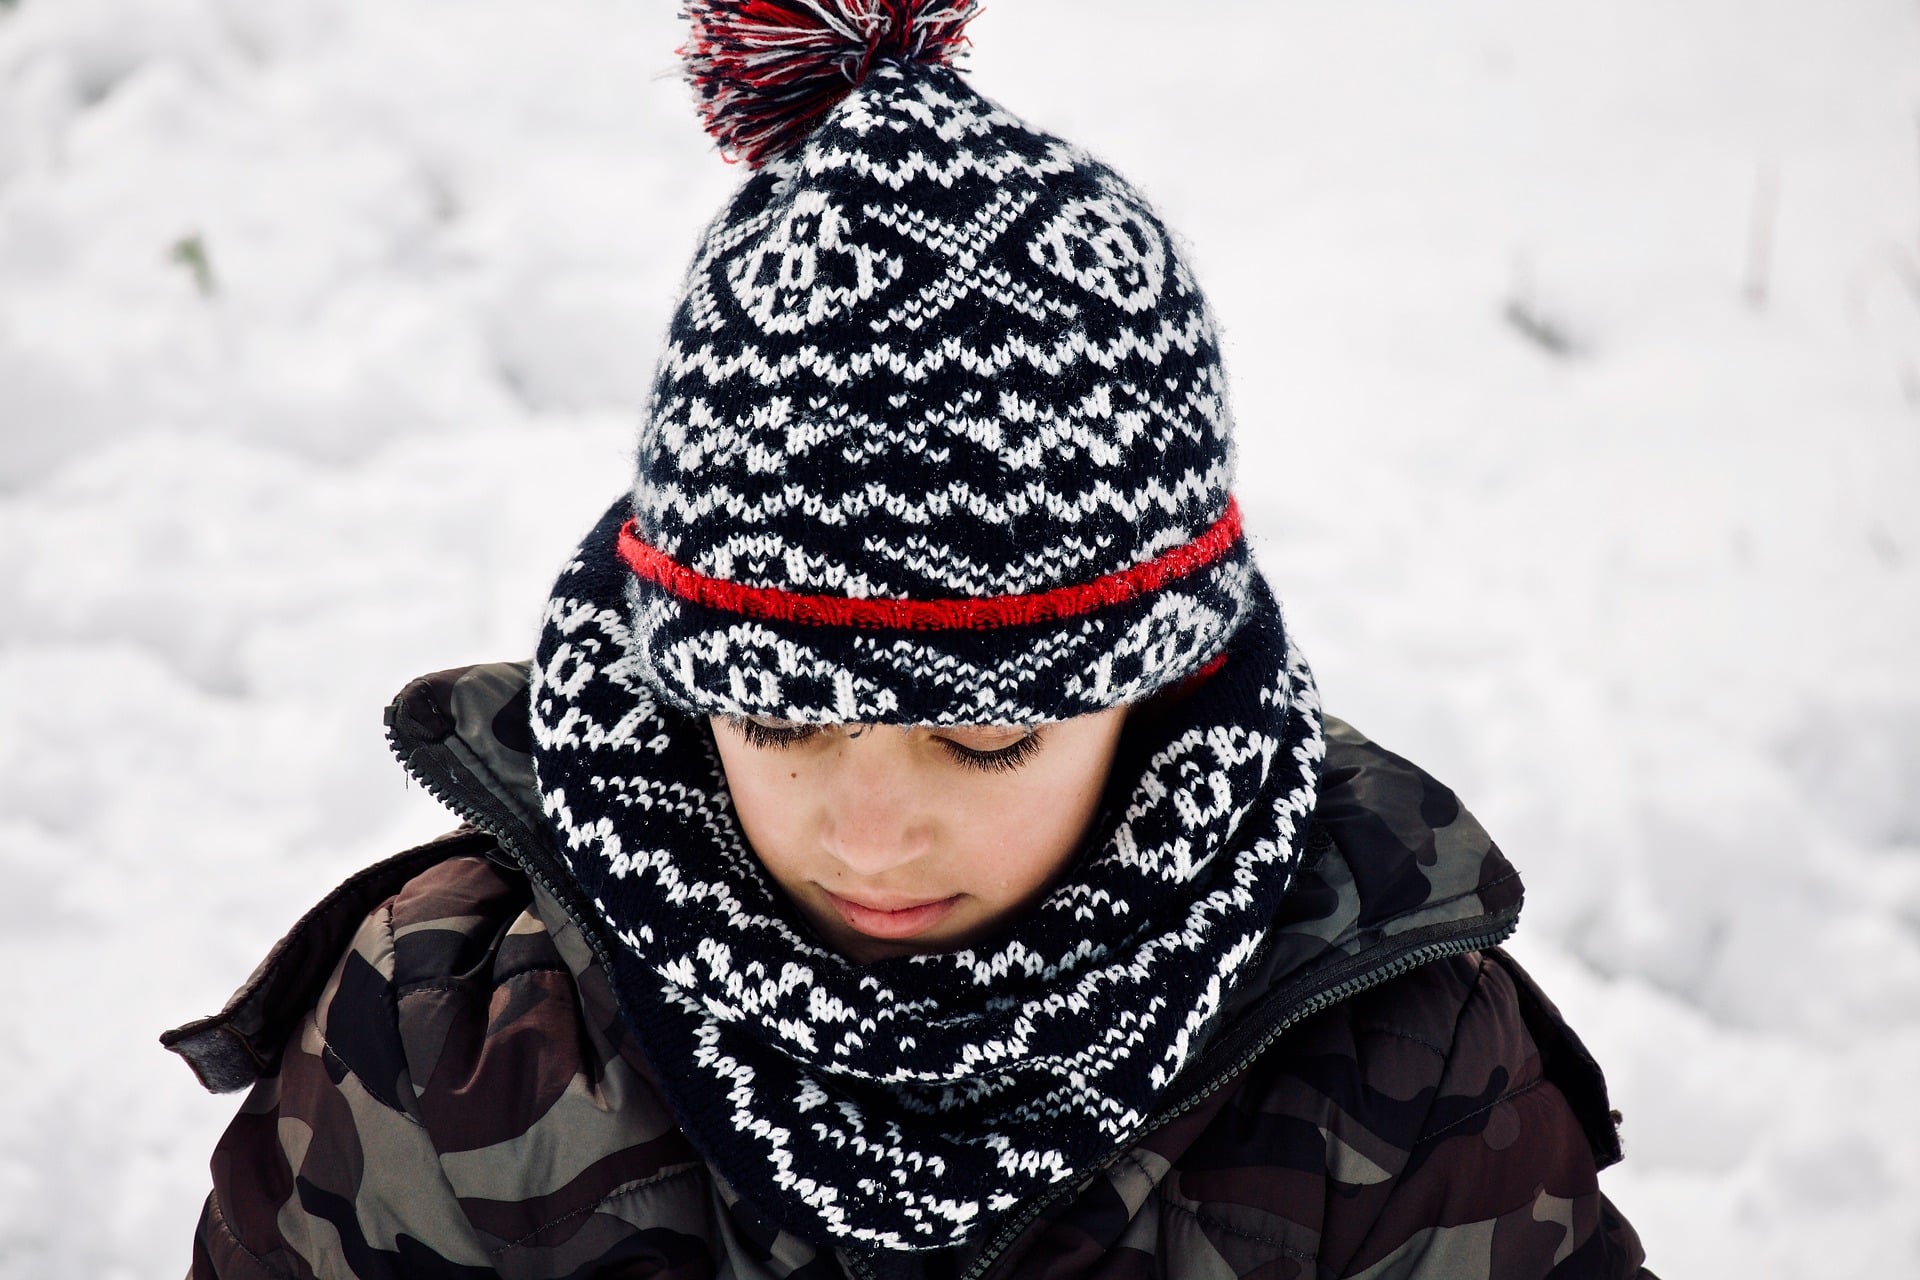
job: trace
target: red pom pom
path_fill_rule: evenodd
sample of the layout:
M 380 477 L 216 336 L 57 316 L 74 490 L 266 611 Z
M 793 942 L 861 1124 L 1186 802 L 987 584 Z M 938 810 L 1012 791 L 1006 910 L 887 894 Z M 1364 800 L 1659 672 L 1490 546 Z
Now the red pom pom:
M 693 27 L 689 42 L 677 52 L 686 60 L 688 77 L 698 93 L 703 122 L 727 155 L 756 167 L 800 142 L 818 119 L 857 86 L 876 62 L 952 63 L 966 43 L 964 28 L 978 12 L 979 0 L 688 0 L 682 11 Z

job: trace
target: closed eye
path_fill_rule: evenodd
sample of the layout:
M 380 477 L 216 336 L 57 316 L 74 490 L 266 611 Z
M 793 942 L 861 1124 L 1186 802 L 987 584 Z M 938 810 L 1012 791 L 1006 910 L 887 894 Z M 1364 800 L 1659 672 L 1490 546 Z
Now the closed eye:
M 815 735 L 819 726 L 766 721 L 758 718 L 730 716 L 727 721 L 752 747 L 777 749 L 795 745 Z
M 1034 728 L 1006 745 L 990 748 L 967 745 L 941 733 L 934 733 L 934 739 L 951 758 L 965 767 L 990 772 L 1009 771 L 1019 768 L 1036 754 L 1042 745 L 1040 731 Z M 766 749 L 782 749 L 798 745 L 815 737 L 823 726 L 780 721 L 761 717 L 729 716 L 726 721 L 752 747 Z
M 948 737 L 936 737 L 937 741 L 962 765 L 986 771 L 1010 771 L 1018 768 L 1031 758 L 1041 747 L 1041 734 L 1036 730 L 1003 747 L 990 750 L 968 747 Z

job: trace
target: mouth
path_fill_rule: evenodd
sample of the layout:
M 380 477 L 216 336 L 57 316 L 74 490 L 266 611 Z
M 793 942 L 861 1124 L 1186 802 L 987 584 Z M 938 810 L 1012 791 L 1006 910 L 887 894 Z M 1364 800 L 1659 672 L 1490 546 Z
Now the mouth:
M 826 891 L 829 899 L 838 914 L 851 929 L 872 938 L 895 940 L 913 937 L 934 927 L 958 904 L 961 894 L 934 901 L 889 908 L 857 902 Z

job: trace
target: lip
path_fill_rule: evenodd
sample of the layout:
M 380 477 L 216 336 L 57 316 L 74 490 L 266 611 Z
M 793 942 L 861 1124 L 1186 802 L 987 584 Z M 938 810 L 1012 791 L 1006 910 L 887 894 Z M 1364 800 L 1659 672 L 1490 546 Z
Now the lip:
M 940 922 L 957 904 L 961 895 L 930 902 L 904 905 L 896 909 L 887 909 L 851 900 L 825 890 L 836 911 L 850 928 L 868 937 L 891 940 L 909 938 L 927 931 Z

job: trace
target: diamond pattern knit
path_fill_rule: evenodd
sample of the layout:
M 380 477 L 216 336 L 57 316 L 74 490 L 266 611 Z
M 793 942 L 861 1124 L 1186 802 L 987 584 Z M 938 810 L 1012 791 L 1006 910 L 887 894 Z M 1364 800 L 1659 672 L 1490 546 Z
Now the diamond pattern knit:
M 1230 419 L 1216 337 L 1203 297 L 1167 230 L 1132 186 L 1079 148 L 1025 126 L 943 66 L 884 64 L 831 111 L 799 147 L 752 174 L 710 226 L 690 271 L 653 388 L 631 500 L 635 536 L 691 572 L 748 587 L 859 599 L 960 600 L 1044 592 L 1122 572 L 1200 537 L 1228 507 Z M 637 644 L 660 695 L 688 709 L 824 722 L 1022 723 L 1073 716 L 1141 697 L 1194 671 L 1217 652 L 1248 609 L 1249 563 L 1241 547 L 1176 581 L 1087 616 L 903 634 L 739 617 L 636 581 L 631 606 Z

